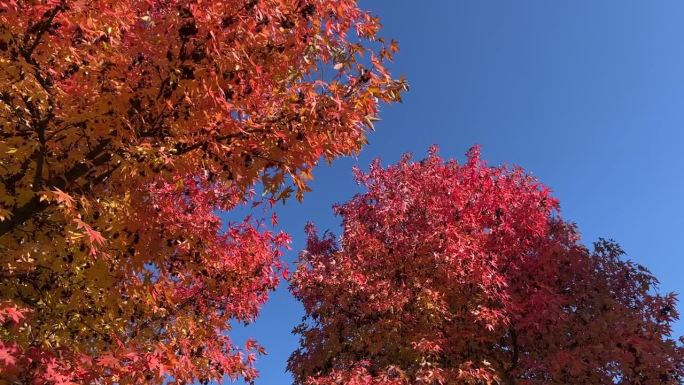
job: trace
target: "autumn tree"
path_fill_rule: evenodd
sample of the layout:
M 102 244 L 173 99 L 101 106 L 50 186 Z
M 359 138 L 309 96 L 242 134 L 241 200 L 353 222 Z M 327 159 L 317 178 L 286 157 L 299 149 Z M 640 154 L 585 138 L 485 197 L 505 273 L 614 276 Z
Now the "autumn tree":
M 309 240 L 290 285 L 294 294 L 303 303 L 308 320 L 295 330 L 301 335 L 301 347 L 290 357 L 289 366 L 297 384 L 318 385 L 340 384 L 375 385 L 428 384 L 644 384 L 680 384 L 684 377 L 684 347 L 671 337 L 672 324 L 677 318 L 675 294 L 658 295 L 656 278 L 643 267 L 622 258 L 623 252 L 613 241 L 600 240 L 590 249 L 581 244 L 576 227 L 560 219 L 559 204 L 546 187 L 518 168 L 488 167 L 480 158 L 478 148 L 472 148 L 465 164 L 442 160 L 433 148 L 427 159 L 414 163 L 407 155 L 398 164 L 384 168 L 376 161 L 366 174 L 357 171 L 357 179 L 366 191 L 334 209 L 343 219 L 343 233 L 338 241 L 330 234 L 318 237 L 313 226 L 307 228 Z
M 261 348 L 251 340 L 244 349 L 234 345 L 227 334 L 230 320 L 250 322 L 279 280 L 279 255 L 288 242 L 287 235 L 270 232 L 262 221 L 248 219 L 224 225 L 217 214 L 249 201 L 258 183 L 269 203 L 284 199 L 294 192 L 300 199 L 316 162 L 359 151 L 378 111 L 378 102 L 396 102 L 407 85 L 391 77 L 384 66 L 398 47 L 378 37 L 379 21 L 351 0 L 92 0 L 1 0 L 0 9 L 0 383 L 62 384 L 71 383 L 125 384 L 222 380 L 225 376 L 250 380 L 257 374 L 252 364 Z

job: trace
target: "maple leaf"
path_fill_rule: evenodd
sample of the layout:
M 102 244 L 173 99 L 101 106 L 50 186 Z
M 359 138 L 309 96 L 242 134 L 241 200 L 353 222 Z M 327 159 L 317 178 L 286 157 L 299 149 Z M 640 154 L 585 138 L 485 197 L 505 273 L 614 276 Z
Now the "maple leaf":
M 114 369 L 120 367 L 120 360 L 116 358 L 110 354 L 106 354 L 98 358 L 97 361 L 98 365 Z
M 148 365 L 151 371 L 159 373 L 158 374 L 158 378 L 163 378 L 164 374 L 167 372 L 164 364 L 154 355 L 153 355 L 149 357 L 148 361 Z
M 56 188 L 52 191 L 52 195 L 54 200 L 68 208 L 73 208 L 75 201 L 71 196 L 58 188 Z
M 17 362 L 16 357 L 17 351 L 16 347 L 0 342 L 0 361 L 5 368 L 15 366 L 16 362 Z
M 95 230 L 89 225 L 78 218 L 74 218 L 74 223 L 76 223 L 78 229 L 80 229 L 84 231 L 86 235 L 89 242 L 94 245 L 103 245 L 106 240 L 101 234 L 101 233 Z
M 14 306 L 9 306 L 11 307 L 7 307 L 0 309 L 0 314 L 3 318 L 8 317 L 15 323 L 18 324 L 21 320 L 25 318 L 24 314 L 16 307 Z

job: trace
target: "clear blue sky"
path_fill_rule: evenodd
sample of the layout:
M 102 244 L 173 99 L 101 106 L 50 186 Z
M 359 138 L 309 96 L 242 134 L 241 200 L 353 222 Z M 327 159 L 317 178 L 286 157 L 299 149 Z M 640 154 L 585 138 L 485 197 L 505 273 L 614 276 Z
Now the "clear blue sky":
M 632 259 L 649 267 L 661 281 L 661 290 L 684 293 L 684 259 L 682 255 L 684 219 L 684 3 L 680 0 L 639 1 L 625 0 L 538 0 L 500 1 L 474 0 L 384 0 L 360 2 L 383 19 L 384 35 L 399 40 L 401 49 L 392 68 L 395 75 L 404 74 L 412 86 L 403 103 L 383 108 L 381 121 L 370 138 L 371 143 L 357 159 L 341 159 L 330 167 L 323 165 L 316 170 L 313 188 L 302 204 L 292 201 L 280 210 L 281 226 L 293 235 L 293 251 L 286 256 L 291 262 L 303 245 L 303 225 L 309 220 L 337 232 L 339 220 L 331 215 L 331 204 L 348 200 L 357 190 L 350 171 L 354 164 L 366 168 L 372 158 L 381 157 L 385 164 L 395 162 L 403 152 L 411 152 L 422 158 L 430 144 L 439 144 L 445 157 L 463 158 L 463 153 L 476 142 L 483 146 L 483 156 L 493 164 L 507 163 L 520 165 L 551 187 L 561 202 L 564 218 L 577 222 L 587 244 L 600 236 L 617 239 Z M 301 319 L 302 311 L 283 286 L 273 295 L 256 324 L 232 332 L 237 342 L 251 335 L 264 345 L 270 354 L 256 362 L 262 374 L 256 385 L 289 385 L 292 379 L 285 371 L 286 359 L 298 343 L 290 331 Z M 684 335 L 684 322 L 679 322 L 675 334 Z

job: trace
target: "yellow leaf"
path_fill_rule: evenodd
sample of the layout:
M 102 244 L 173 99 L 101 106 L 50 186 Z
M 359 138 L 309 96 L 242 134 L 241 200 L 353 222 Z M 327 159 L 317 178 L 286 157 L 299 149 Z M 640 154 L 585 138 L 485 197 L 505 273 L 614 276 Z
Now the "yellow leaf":
M 8 210 L 0 208 L 0 222 L 11 219 L 12 213 Z

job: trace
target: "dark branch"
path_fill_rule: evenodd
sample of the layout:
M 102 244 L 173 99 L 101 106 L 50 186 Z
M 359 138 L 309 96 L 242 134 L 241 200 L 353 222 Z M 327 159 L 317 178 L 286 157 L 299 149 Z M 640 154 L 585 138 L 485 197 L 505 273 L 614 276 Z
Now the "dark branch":
M 73 166 L 65 173 L 48 181 L 47 184 L 50 188 L 55 188 L 64 189 L 92 170 L 92 167 L 102 166 L 113 158 L 114 154 L 110 152 L 104 152 L 111 141 L 107 139 L 102 141 L 91 150 L 85 157 L 85 161 L 79 163 Z M 12 210 L 11 217 L 7 220 L 0 222 L 0 237 L 27 221 L 44 210 L 49 206 L 48 202 L 40 202 L 40 197 L 37 193 L 31 200 L 23 205 Z M 94 184 L 89 185 L 92 188 Z

